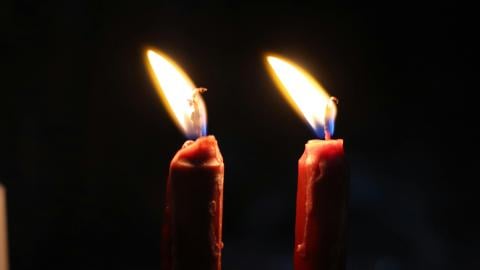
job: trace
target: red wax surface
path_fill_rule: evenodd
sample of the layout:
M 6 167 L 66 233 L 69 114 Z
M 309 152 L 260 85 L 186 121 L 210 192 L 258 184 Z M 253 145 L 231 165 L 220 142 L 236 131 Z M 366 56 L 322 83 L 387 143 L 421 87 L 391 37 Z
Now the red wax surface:
M 6 197 L 6 192 L 4 187 L 0 183 L 0 270 L 8 270 L 8 256 L 7 235 L 7 220 Z
M 343 140 L 311 140 L 306 145 L 304 153 L 298 163 L 298 179 L 296 213 L 294 264 L 294 270 L 338 270 L 345 269 L 345 232 L 346 218 L 348 173 L 344 156 Z
M 222 230 L 223 196 L 224 167 L 223 159 L 218 147 L 216 139 L 212 136 L 198 138 L 196 141 L 187 141 L 171 161 L 167 190 L 166 223 L 162 231 L 164 238 L 163 265 L 164 269 L 185 270 L 221 270 Z

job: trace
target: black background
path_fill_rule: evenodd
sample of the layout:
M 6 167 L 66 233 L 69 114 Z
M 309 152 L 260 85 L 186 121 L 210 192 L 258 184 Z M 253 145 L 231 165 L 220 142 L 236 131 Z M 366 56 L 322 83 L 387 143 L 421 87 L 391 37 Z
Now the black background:
M 344 139 L 351 168 L 351 179 L 348 250 L 348 269 L 474 269 L 480 266 L 478 243 L 480 238 L 477 203 L 478 160 L 476 98 L 473 69 L 469 63 L 474 51 L 471 42 L 478 33 L 474 26 L 475 17 L 467 7 L 403 5 L 378 8 L 332 6 L 321 2 L 310 3 L 290 2 L 250 3 L 239 1 L 138 1 L 127 3 L 116 1 L 7 1 L 1 3 L 2 55 L 2 75 L 0 103 L 0 175 L 8 189 L 11 269 L 159 269 L 161 206 L 170 159 L 184 141 L 160 101 L 148 76 L 143 56 L 146 46 L 153 46 L 167 53 L 181 65 L 196 83 L 209 89 L 205 96 L 209 114 L 209 132 L 217 137 L 226 163 L 224 230 L 224 269 L 292 269 L 292 255 L 297 161 L 307 140 L 315 135 L 281 97 L 266 71 L 262 58 L 266 52 L 276 52 L 297 62 L 311 72 L 331 93 L 340 99 L 336 136 Z

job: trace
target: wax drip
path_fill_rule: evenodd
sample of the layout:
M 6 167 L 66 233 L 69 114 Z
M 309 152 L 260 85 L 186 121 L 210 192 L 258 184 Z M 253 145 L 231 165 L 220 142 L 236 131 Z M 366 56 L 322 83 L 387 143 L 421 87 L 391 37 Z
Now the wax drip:
M 202 121 L 202 116 L 200 110 L 199 104 L 200 102 L 201 94 L 207 91 L 207 89 L 202 87 L 197 87 L 199 88 L 194 88 L 192 91 L 192 95 L 190 99 L 188 99 L 188 103 L 191 108 L 191 112 L 189 116 L 188 115 L 189 121 L 191 121 L 194 132 L 197 138 L 203 136 Z
M 331 121 L 334 121 L 336 110 L 336 105 L 338 104 L 339 100 L 335 97 L 331 96 L 325 108 L 325 112 L 324 127 L 325 140 L 330 140 L 333 133 L 333 123 L 331 126 Z

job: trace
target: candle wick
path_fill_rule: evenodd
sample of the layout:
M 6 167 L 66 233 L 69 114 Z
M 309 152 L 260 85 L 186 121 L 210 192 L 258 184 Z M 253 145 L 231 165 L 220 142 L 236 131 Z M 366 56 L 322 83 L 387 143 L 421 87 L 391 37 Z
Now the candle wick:
M 200 112 L 199 104 L 200 94 L 206 92 L 207 90 L 208 89 L 201 87 L 197 87 L 199 88 L 194 88 L 192 91 L 192 95 L 191 99 L 188 100 L 189 104 L 192 108 L 192 111 L 190 116 L 190 120 L 193 124 L 194 132 L 197 136 L 197 138 L 202 136 L 202 131 L 201 120 L 202 116 Z
M 325 140 L 330 140 L 331 139 L 331 135 L 329 131 L 327 130 L 329 129 L 325 127 L 324 130 L 325 136 Z
M 330 129 L 330 122 L 335 120 L 334 119 L 334 115 L 333 115 L 335 112 L 336 106 L 339 102 L 339 101 L 336 97 L 332 96 L 329 100 L 326 106 L 325 111 L 324 128 L 325 140 L 330 140 L 332 136 L 332 132 Z

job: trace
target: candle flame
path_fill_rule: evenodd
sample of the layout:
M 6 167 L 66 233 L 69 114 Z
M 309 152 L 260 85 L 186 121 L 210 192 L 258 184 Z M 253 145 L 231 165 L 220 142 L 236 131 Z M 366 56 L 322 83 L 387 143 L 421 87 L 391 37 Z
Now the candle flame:
M 194 139 L 206 135 L 207 118 L 206 107 L 204 102 L 200 94 L 206 90 L 205 88 L 196 88 L 193 82 L 188 76 L 174 61 L 164 54 L 157 51 L 147 50 L 147 56 L 150 74 L 155 84 L 157 92 L 166 106 L 171 116 L 177 125 L 187 138 Z
M 318 137 L 326 137 L 333 135 L 334 127 L 334 123 L 336 115 L 336 99 L 331 98 L 323 86 L 319 83 L 308 73 L 303 69 L 294 63 L 283 58 L 269 55 L 266 58 L 270 68 L 270 73 L 278 87 L 283 95 L 296 110 L 299 114 L 300 113 L 314 130 Z

